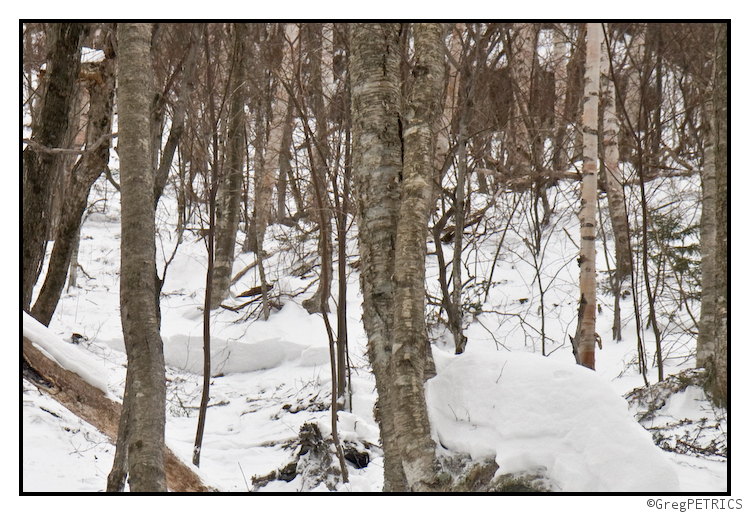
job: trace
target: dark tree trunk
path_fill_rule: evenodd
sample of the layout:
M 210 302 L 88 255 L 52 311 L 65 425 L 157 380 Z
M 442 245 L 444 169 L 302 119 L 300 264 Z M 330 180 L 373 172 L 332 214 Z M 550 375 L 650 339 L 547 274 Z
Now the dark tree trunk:
M 727 67 L 728 40 L 726 23 L 715 23 L 715 42 L 716 54 L 713 98 L 714 108 L 714 126 L 716 174 L 716 254 L 715 261 L 716 313 L 715 317 L 716 335 L 713 361 L 709 369 L 709 388 L 713 401 L 720 406 L 727 406 L 729 383 L 728 349 L 729 345 L 728 316 L 728 215 L 729 208 L 728 163 L 727 149 L 728 145 L 728 125 L 727 104 L 728 100 Z
M 48 231 L 50 202 L 55 173 L 59 156 L 43 150 L 61 147 L 68 129 L 70 109 L 75 98 L 73 93 L 80 68 L 81 41 L 85 30 L 85 24 L 73 23 L 52 24 L 49 36 L 49 48 L 46 71 L 47 79 L 46 92 L 31 138 L 34 144 L 29 144 L 23 152 L 22 263 L 22 308 L 26 310 L 30 307 L 33 289 L 39 275 L 44 257 Z
M 86 141 L 86 152 L 70 172 L 65 190 L 65 200 L 56 233 L 55 241 L 44 283 L 31 312 L 34 317 L 44 325 L 48 325 L 57 305 L 64 286 L 73 250 L 77 242 L 79 228 L 86 208 L 90 188 L 108 165 L 110 144 L 109 134 L 111 129 L 115 80 L 113 59 L 111 55 L 104 62 L 90 65 L 84 84 L 89 92 L 89 105 Z

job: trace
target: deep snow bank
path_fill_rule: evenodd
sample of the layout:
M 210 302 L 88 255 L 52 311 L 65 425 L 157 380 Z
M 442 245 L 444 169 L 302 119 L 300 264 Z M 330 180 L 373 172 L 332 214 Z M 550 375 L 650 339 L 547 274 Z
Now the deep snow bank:
M 538 471 L 550 479 L 555 490 L 584 492 L 678 491 L 680 487 L 677 475 L 664 453 L 653 444 L 650 434 L 629 415 L 627 402 L 594 372 L 573 364 L 562 363 L 533 354 L 475 350 L 454 357 L 433 347 L 438 374 L 426 383 L 426 395 L 434 439 L 447 449 L 471 454 L 472 458 L 494 457 L 499 466 L 497 475 Z

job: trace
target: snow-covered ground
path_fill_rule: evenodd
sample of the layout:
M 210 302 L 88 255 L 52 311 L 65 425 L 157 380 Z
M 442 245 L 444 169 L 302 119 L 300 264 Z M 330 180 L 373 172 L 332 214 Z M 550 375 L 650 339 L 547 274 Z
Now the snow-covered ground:
M 477 287 L 465 354 L 454 357 L 447 332 L 433 326 L 434 353 L 438 374 L 426 384 L 430 417 L 439 452 L 463 452 L 475 458 L 495 458 L 499 474 L 538 472 L 552 491 L 623 492 L 726 492 L 728 466 L 721 456 L 697 456 L 664 451 L 654 444 L 651 431 L 684 419 L 714 421 L 713 436 L 726 432 L 725 420 L 712 409 L 699 388 L 689 387 L 674 395 L 638 425 L 643 406 L 625 400 L 624 395 L 644 383 L 637 367 L 632 305 L 625 308 L 624 342 L 610 341 L 612 296 L 603 296 L 597 324 L 604 340 L 595 372 L 576 366 L 566 337 L 575 331 L 578 268 L 576 262 L 577 221 L 574 215 L 555 218 L 555 227 L 544 235 L 545 263 L 538 267 L 545 292 L 543 305 L 533 262 L 520 234 L 508 234 L 494 271 L 487 301 Z M 339 413 L 339 434 L 343 442 L 368 454 L 368 464 L 360 469 L 349 463 L 350 483 L 329 485 L 304 474 L 254 487 L 252 479 L 276 471 L 292 460 L 301 425 L 316 422 L 324 439 L 330 436 L 330 373 L 328 341 L 321 315 L 309 315 L 300 304 L 316 290 L 317 269 L 292 275 L 314 261 L 315 238 L 303 239 L 303 231 L 272 225 L 266 240 L 266 273 L 275 284 L 271 294 L 282 306 L 267 321 L 257 320 L 257 303 L 235 311 L 220 309 L 212 313 L 212 384 L 200 469 L 211 485 L 223 491 L 295 492 L 299 490 L 377 492 L 383 488 L 383 472 L 378 427 L 372 415 L 376 392 L 365 354 L 366 340 L 362 324 L 358 272 L 353 268 L 348 279 L 348 318 L 353 394 L 352 411 Z M 105 385 L 110 395 L 122 399 L 126 360 L 119 317 L 119 197 L 101 181 L 92 195 L 101 209 L 87 217 L 81 235 L 79 286 L 64 294 L 48 330 L 24 323 L 24 332 L 68 369 L 77 356 L 85 356 L 84 376 Z M 206 253 L 204 241 L 188 230 L 168 269 L 162 292 L 162 331 L 167 367 L 167 444 L 188 462 L 194 442 L 202 378 L 202 311 L 205 282 Z M 106 438 L 23 380 L 23 491 L 103 492 L 115 450 Z M 501 234 L 494 234 L 467 255 L 465 274 L 476 276 L 475 285 L 487 276 Z M 160 270 L 176 244 L 173 206 L 159 205 Z M 668 375 L 695 365 L 684 350 L 694 343 L 675 332 L 666 340 L 672 351 L 664 369 Z M 254 268 L 232 288 L 236 294 L 260 283 Z M 429 256 L 428 291 L 437 292 L 435 256 Z M 254 254 L 240 254 L 235 263 L 235 273 L 256 259 Z M 546 357 L 541 356 L 540 318 L 545 317 Z M 674 431 L 658 429 L 666 439 L 681 440 Z M 655 349 L 646 333 L 649 364 Z M 226 304 L 239 305 L 246 299 L 229 299 Z M 649 370 L 649 382 L 656 382 L 656 370 Z M 451 246 L 443 246 L 449 261 Z M 86 339 L 71 340 L 75 332 Z

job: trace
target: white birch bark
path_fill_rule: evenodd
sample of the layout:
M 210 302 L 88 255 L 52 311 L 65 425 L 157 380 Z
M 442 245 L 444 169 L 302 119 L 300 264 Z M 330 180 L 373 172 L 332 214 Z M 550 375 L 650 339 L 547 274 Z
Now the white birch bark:
M 581 364 L 591 369 L 595 368 L 594 350 L 595 345 L 596 297 L 596 264 L 595 249 L 598 146 L 598 117 L 601 39 L 602 41 L 601 23 L 588 23 L 587 28 L 587 51 L 584 93 L 584 104 L 582 125 L 583 139 L 583 171 L 580 220 L 581 225 L 580 277 L 582 320 L 578 351 Z

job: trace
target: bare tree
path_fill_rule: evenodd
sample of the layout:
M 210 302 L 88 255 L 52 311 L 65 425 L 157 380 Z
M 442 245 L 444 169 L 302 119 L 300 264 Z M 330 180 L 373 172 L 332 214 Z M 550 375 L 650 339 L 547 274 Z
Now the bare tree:
M 605 172 L 604 176 L 610 214 L 615 240 L 616 266 L 613 291 L 615 297 L 613 331 L 613 338 L 617 341 L 622 340 L 620 306 L 621 288 L 623 281 L 631 278 L 632 266 L 631 246 L 629 238 L 630 234 L 625 206 L 624 183 L 619 167 L 619 126 L 616 111 L 614 79 L 611 68 L 611 56 L 609 51 L 610 45 L 603 45 L 601 77 L 602 83 L 600 108 L 602 112 L 602 131 L 603 161 Z
M 587 50 L 583 121 L 582 126 L 584 141 L 584 152 L 580 218 L 581 222 L 580 279 L 581 299 L 579 308 L 582 312 L 577 351 L 581 365 L 594 369 L 595 365 L 594 353 L 595 345 L 596 297 L 596 261 L 595 240 L 597 185 L 599 87 L 601 42 L 602 38 L 601 24 L 589 23 L 587 27 Z
M 220 179 L 220 184 L 217 196 L 216 223 L 216 244 L 214 260 L 214 272 L 211 308 L 216 309 L 222 300 L 228 296 L 235 254 L 236 235 L 238 228 L 243 165 L 245 153 L 245 113 L 244 108 L 246 96 L 245 80 L 243 64 L 247 34 L 245 24 L 236 22 L 233 26 L 234 36 L 234 50 L 232 55 L 231 86 L 231 96 L 227 134 L 228 140 L 226 152 L 226 168 Z
M 408 486 L 399 454 L 393 410 L 394 395 L 388 369 L 391 358 L 394 304 L 396 294 L 394 280 L 394 257 L 400 188 L 399 177 L 401 170 L 401 145 L 398 114 L 402 108 L 399 77 L 400 55 L 397 50 L 401 26 L 397 24 L 351 24 L 350 61 L 352 108 L 352 175 L 357 200 L 361 272 L 360 279 L 363 296 L 363 322 L 368 338 L 368 356 L 374 373 L 378 395 L 375 417 L 379 424 L 384 455 L 384 491 L 405 491 Z
M 726 406 L 728 401 L 728 351 L 729 343 L 728 320 L 728 156 L 728 120 L 727 113 L 728 89 L 727 64 L 728 44 L 726 23 L 714 23 L 715 39 L 714 43 L 715 55 L 713 101 L 714 111 L 714 127 L 712 133 L 714 140 L 716 176 L 716 235 L 715 276 L 716 297 L 715 332 L 715 347 L 713 359 L 709 366 L 708 381 L 708 388 L 715 403 L 720 406 Z
M 79 75 L 80 65 L 81 41 L 87 25 L 78 23 L 53 23 L 48 34 L 48 49 L 45 92 L 39 114 L 32 132 L 31 140 L 23 151 L 22 266 L 22 309 L 29 310 L 31 303 L 33 288 L 39 276 L 44 258 L 49 226 L 51 193 L 60 154 L 48 151 L 61 147 L 68 127 L 70 110 L 75 99 L 74 88 Z
M 150 52 L 151 24 L 119 24 L 118 71 L 118 88 L 119 151 L 121 162 L 122 229 L 120 294 L 122 326 L 128 361 L 125 404 L 129 402 L 125 445 L 131 492 L 166 491 L 164 440 L 165 416 L 165 373 L 163 347 L 156 316 L 154 275 L 155 265 L 155 224 L 153 204 L 153 171 L 150 141 L 142 136 L 149 133 L 153 83 Z
M 82 83 L 88 90 L 89 103 L 87 112 L 86 147 L 85 152 L 68 175 L 65 191 L 65 201 L 57 227 L 54 245 L 44 283 L 30 314 L 43 324 L 48 325 L 59 301 L 63 288 L 74 248 L 77 244 L 80 227 L 87 204 L 90 188 L 107 166 L 109 158 L 115 82 L 114 73 L 115 64 L 112 49 L 108 47 L 106 59 L 100 63 L 86 64 L 81 74 Z

